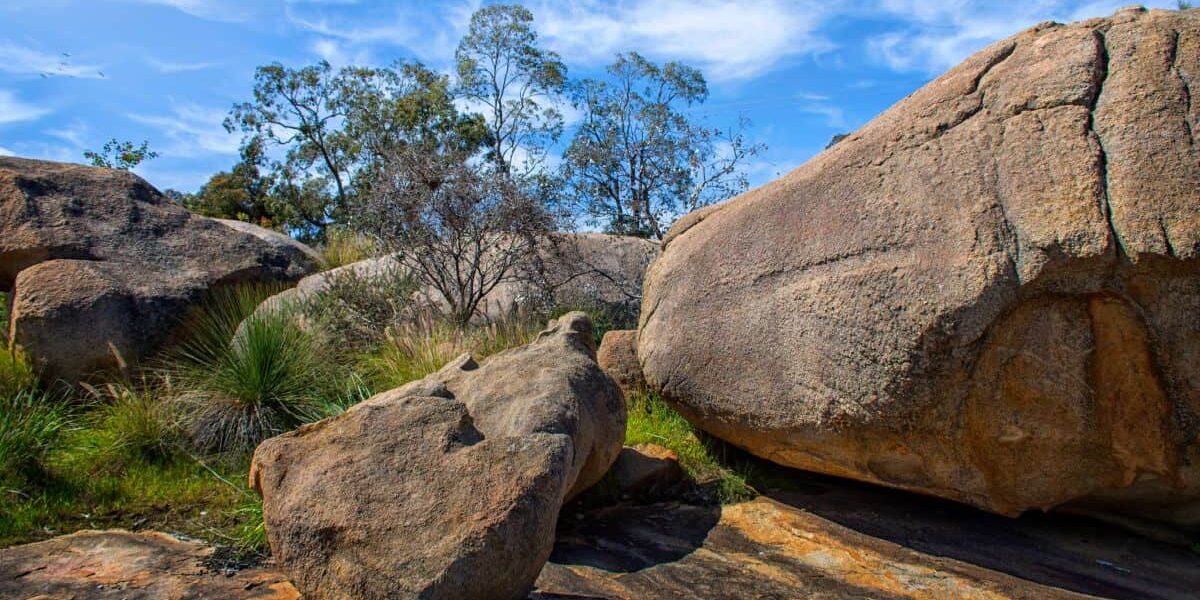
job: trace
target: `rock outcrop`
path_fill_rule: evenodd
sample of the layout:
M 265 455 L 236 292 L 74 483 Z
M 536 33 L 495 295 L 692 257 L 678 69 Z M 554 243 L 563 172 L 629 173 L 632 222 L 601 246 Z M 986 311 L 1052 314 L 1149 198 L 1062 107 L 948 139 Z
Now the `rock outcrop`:
M 278 571 L 259 568 L 225 573 L 210 567 L 215 549 L 195 541 L 183 541 L 161 532 L 104 531 L 83 531 L 35 543 L 0 549 L 0 598 L 19 600 L 175 600 L 183 598 L 207 598 L 227 600 L 299 600 L 300 594 Z
M 139 360 L 169 340 L 178 319 L 212 287 L 248 281 L 294 281 L 313 271 L 318 262 L 310 249 L 249 224 L 233 225 L 195 215 L 165 197 L 146 182 L 129 172 L 0 156 L 0 290 L 13 292 L 10 334 L 43 367 L 47 377 L 75 381 L 95 371 Z
M 306 598 L 521 598 L 527 593 L 551 551 L 558 512 L 563 502 L 600 479 L 621 451 L 626 412 L 618 388 L 595 364 L 591 322 L 581 313 L 571 313 L 557 320 L 530 345 L 495 355 L 479 366 L 466 354 L 429 377 L 376 396 L 339 415 L 264 442 L 255 453 L 250 484 L 263 495 L 267 534 L 274 554 Z
M 1122 512 L 1194 527 L 1200 525 L 1200 142 L 1194 134 L 1200 122 L 1200 12 L 1127 9 L 1111 17 L 1066 25 L 1045 23 L 983 50 L 897 104 L 860 130 L 778 181 L 683 219 L 666 236 L 664 253 L 648 273 L 639 333 L 639 355 L 648 383 L 704 430 L 778 463 L 945 497 L 1008 515 L 1060 506 Z
M 644 390 L 646 386 L 637 355 L 637 330 L 614 330 L 606 332 L 602 339 L 597 355 L 597 360 L 600 366 L 619 386 L 626 395 Z

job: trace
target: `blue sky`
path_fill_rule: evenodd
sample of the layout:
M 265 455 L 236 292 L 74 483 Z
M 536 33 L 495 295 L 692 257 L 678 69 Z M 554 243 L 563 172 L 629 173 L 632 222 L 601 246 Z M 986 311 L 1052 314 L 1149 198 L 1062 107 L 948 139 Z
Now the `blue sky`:
M 298 67 L 324 58 L 334 64 L 388 64 L 397 59 L 418 59 L 436 69 L 449 70 L 454 47 L 479 1 L 393 2 L 367 0 L 0 0 L 0 153 L 79 162 L 85 149 L 98 149 L 108 138 L 147 140 L 161 155 L 137 170 L 158 187 L 193 191 L 213 173 L 236 162 L 239 137 L 226 133 L 220 124 L 232 103 L 248 99 L 255 66 L 274 61 Z M 636 50 L 657 61 L 679 60 L 701 68 L 710 81 L 710 101 L 691 112 L 715 125 L 726 126 L 743 114 L 753 122 L 749 137 L 769 147 L 749 168 L 752 183 L 760 184 L 786 172 L 821 150 L 833 134 L 854 129 L 977 49 L 1043 20 L 1067 21 L 1110 14 L 1129 0 L 1075 2 L 1047 0 L 1004 2 L 889 0 L 696 0 L 538 1 L 525 2 L 534 13 L 543 45 L 560 53 L 575 78 L 597 74 L 617 51 Z M 1146 6 L 1174 7 L 1174 0 Z

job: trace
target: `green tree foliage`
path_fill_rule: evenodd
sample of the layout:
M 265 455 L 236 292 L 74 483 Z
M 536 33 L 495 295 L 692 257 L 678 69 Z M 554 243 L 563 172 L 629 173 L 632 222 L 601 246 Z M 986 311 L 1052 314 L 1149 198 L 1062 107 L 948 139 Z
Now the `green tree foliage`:
M 764 146 L 747 143 L 742 131 L 747 123 L 742 119 L 736 128 L 722 130 L 697 124 L 684 112 L 688 107 L 705 102 L 709 90 L 701 71 L 674 61 L 660 67 L 634 52 L 622 54 L 607 69 L 607 78 L 580 81 L 574 92 L 574 103 L 585 115 L 565 154 L 563 176 L 579 203 L 597 224 L 603 224 L 613 233 L 661 238 L 670 222 L 678 215 L 724 199 L 744 190 L 748 184 L 742 168 L 747 160 L 761 152 Z
M 321 238 L 328 224 L 344 221 L 349 204 L 370 185 L 381 155 L 396 147 L 415 143 L 426 147 L 473 151 L 482 144 L 486 134 L 481 117 L 460 114 L 454 104 L 448 78 L 416 63 L 399 63 L 390 68 L 347 67 L 336 71 L 326 62 L 294 70 L 276 63 L 257 69 L 252 101 L 235 105 L 225 123 L 227 130 L 245 133 L 244 148 L 255 146 L 253 167 L 267 167 L 273 186 L 270 192 L 275 204 L 289 208 L 289 226 L 305 237 Z M 271 146 L 285 149 L 283 159 L 269 163 L 258 160 Z M 241 188 L 244 180 L 232 182 L 232 187 Z
M 488 157 L 502 173 L 510 173 L 521 149 L 529 155 L 522 162 L 526 170 L 536 168 L 544 156 L 546 146 L 558 139 L 562 131 L 562 117 L 554 104 L 566 85 L 566 68 L 556 53 L 539 48 L 532 13 L 521 5 L 496 4 L 481 8 L 473 14 L 467 33 L 458 45 L 455 56 L 459 80 L 458 89 L 461 96 L 475 103 L 483 110 L 488 134 Z
M 242 159 L 230 171 L 217 173 L 195 194 L 182 196 L 181 202 L 192 211 L 205 216 L 234 219 L 252 223 L 268 228 L 283 229 L 300 224 L 295 222 L 295 211 L 275 194 L 276 183 L 274 177 L 262 170 L 266 162 L 262 138 L 252 138 L 242 147 Z
M 86 150 L 83 155 L 93 166 L 124 170 L 131 170 L 143 162 L 157 157 L 158 153 L 150 149 L 147 140 L 136 146 L 130 141 L 120 141 L 114 138 L 106 142 L 100 151 Z
M 338 95 L 341 84 L 339 76 L 326 61 L 294 70 L 278 63 L 262 66 L 256 70 L 252 101 L 235 104 L 224 126 L 231 132 L 241 129 L 250 141 L 257 140 L 286 148 L 286 157 L 279 167 L 279 176 L 290 200 L 310 226 L 320 231 L 346 201 L 354 143 L 340 128 L 346 113 Z M 321 198 L 323 192 L 330 186 L 333 190 L 330 198 Z M 296 180 L 319 182 L 308 187 Z

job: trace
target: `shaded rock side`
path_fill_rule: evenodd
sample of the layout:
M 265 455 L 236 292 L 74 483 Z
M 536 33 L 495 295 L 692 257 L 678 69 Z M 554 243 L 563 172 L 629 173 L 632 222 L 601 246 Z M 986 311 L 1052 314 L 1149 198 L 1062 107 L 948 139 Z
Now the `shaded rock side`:
M 620 451 L 626 416 L 619 391 L 595 363 L 590 321 L 581 313 L 571 313 L 557 320 L 530 345 L 493 356 L 479 366 L 466 355 L 427 378 L 371 398 L 343 414 L 266 441 L 256 450 L 250 476 L 252 486 L 263 495 L 265 521 L 272 551 L 306 598 L 522 598 L 550 554 L 558 512 L 564 500 L 594 483 L 603 475 Z
M 138 176 L 122 171 L 0 156 L 0 290 L 13 292 L 9 335 L 43 366 L 47 377 L 75 381 L 95 371 L 137 361 L 165 343 L 173 332 L 175 321 L 213 287 L 242 282 L 292 282 L 312 271 L 318 263 L 295 242 L 285 243 L 279 235 L 244 223 L 235 228 L 216 220 L 196 216 L 164 196 Z
M 1004 514 L 1061 506 L 1125 512 L 1193 527 L 1200 525 L 1200 221 L 1200 149 L 1192 132 L 1200 123 L 1200 105 L 1191 103 L 1200 73 L 1200 12 L 1126 10 L 1110 17 L 1066 25 L 1045 23 L 983 50 L 894 106 L 860 130 L 781 179 L 679 222 L 648 274 L 639 332 L 639 357 L 649 385 L 706 431 L 781 464 L 943 496 Z

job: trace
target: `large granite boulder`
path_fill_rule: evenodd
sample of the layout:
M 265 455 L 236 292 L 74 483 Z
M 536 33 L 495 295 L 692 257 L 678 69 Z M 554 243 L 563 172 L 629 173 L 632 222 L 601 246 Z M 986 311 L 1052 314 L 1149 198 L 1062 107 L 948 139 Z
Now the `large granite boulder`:
M 10 337 L 41 364 L 47 377 L 75 381 L 95 371 L 137 361 L 169 341 L 179 317 L 212 287 L 242 282 L 291 282 L 315 270 L 317 257 L 297 243 L 283 241 L 281 236 L 247 224 L 234 225 L 195 215 L 165 197 L 145 181 L 129 172 L 0 156 L 0 291 L 13 291 Z
M 1109 18 L 1064 25 L 1047 23 L 996 43 L 906 98 L 857 132 L 778 181 L 681 220 L 666 237 L 664 254 L 649 270 L 640 324 L 639 355 L 648 383 L 704 430 L 781 464 L 952 498 L 1003 514 L 1060 506 L 1122 512 L 1192 526 L 1200 525 L 1200 139 L 1200 104 L 1190 100 L 1200 92 L 1200 12 L 1126 9 Z
M 583 313 L 571 313 L 557 320 L 530 345 L 493 356 L 479 366 L 466 354 L 429 377 L 371 398 L 340 415 L 264 442 L 256 451 L 250 474 L 251 485 L 262 494 L 266 527 L 273 554 L 307 599 L 361 599 L 407 597 L 459 599 L 524 598 L 551 552 L 559 509 L 564 501 L 599 480 L 620 453 L 626 414 L 619 390 L 595 363 L 591 324 Z

